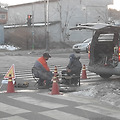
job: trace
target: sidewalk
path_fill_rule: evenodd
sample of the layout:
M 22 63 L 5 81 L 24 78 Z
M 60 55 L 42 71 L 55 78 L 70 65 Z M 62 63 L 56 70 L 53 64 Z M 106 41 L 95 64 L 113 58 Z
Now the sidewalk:
M 52 49 L 48 51 L 47 51 L 44 49 L 37 50 L 39 49 L 35 50 L 20 50 L 12 51 L 0 50 L 0 55 L 2 56 L 6 55 L 15 56 L 26 56 L 37 55 L 41 55 L 45 52 L 49 52 L 50 54 L 54 54 L 67 53 L 73 53 L 73 52 L 72 48 L 67 48 L 65 49 Z

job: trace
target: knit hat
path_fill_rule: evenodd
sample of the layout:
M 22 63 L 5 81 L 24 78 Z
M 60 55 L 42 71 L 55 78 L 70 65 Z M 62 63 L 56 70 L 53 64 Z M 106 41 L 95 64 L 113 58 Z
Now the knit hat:
M 77 57 L 73 54 L 72 54 L 68 57 L 73 59 Z
M 49 53 L 45 53 L 44 52 L 43 57 L 51 58 L 50 54 Z

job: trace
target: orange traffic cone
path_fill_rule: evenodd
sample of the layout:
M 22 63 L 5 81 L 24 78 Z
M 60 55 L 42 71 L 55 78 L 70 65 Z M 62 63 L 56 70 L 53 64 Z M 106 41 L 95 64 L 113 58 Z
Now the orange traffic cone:
M 7 89 L 7 93 L 14 93 L 15 91 L 14 92 L 14 87 L 11 74 L 9 74 L 8 84 Z
M 59 85 L 58 84 L 59 80 L 58 76 L 57 67 L 55 66 L 54 72 L 54 76 L 52 80 L 53 81 L 51 94 L 53 95 L 57 95 L 61 94 L 59 91 Z
M 85 64 L 84 63 L 82 70 L 82 79 L 87 79 L 86 70 Z
M 55 65 L 54 73 L 54 77 L 56 77 L 57 83 L 59 81 L 58 77 L 58 73 L 57 68 Z
M 57 73 L 57 67 L 55 65 L 54 74 Z
M 59 89 L 59 87 L 57 81 L 57 77 L 55 75 L 53 78 L 52 90 L 51 94 L 54 95 L 59 95 L 60 94 Z

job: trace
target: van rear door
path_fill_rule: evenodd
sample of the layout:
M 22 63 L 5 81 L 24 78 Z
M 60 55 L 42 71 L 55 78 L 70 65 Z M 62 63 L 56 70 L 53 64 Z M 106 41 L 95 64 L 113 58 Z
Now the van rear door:
M 120 38 L 119 34 L 120 32 L 120 26 L 113 25 L 109 24 L 97 23 L 88 23 L 86 24 L 80 24 L 77 26 L 70 29 L 71 30 L 79 30 L 86 29 L 94 31 L 94 36 L 93 34 L 92 41 L 90 47 L 90 59 L 89 63 L 88 68 L 89 71 L 94 72 L 102 77 L 107 78 L 113 75 L 120 75 L 120 63 L 119 65 L 120 57 L 120 42 L 119 44 Z

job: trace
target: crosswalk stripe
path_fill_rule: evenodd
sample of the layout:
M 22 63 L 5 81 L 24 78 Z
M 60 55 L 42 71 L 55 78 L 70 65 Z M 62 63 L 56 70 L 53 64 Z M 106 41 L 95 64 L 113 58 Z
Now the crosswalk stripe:
M 16 79 L 23 79 L 23 80 L 27 80 L 28 81 L 28 80 L 35 80 L 33 79 L 32 72 L 31 72 L 31 68 L 29 69 L 29 68 L 23 70 L 22 68 L 20 69 L 20 68 L 15 71 L 15 74 L 16 74 Z M 87 70 L 87 66 L 86 67 L 87 76 L 88 76 L 88 78 L 94 78 L 94 77 L 97 78 L 98 77 L 98 75 L 96 75 L 95 73 L 90 72 Z M 58 73 L 61 73 L 62 70 L 65 69 L 65 67 L 58 65 L 57 68 L 58 69 Z M 54 72 L 54 65 L 53 66 L 50 66 L 50 69 Z M 6 74 L 6 72 L 0 72 L 4 75 Z M 6 70 L 4 70 L 4 71 L 6 71 Z M 4 69 L 6 69 L 4 68 Z M 22 69 L 22 71 L 21 70 Z M 3 70 L 2 71 L 3 71 Z
M 109 116 L 109 117 L 113 117 L 119 119 L 120 119 L 120 112 L 116 110 L 109 109 L 101 106 L 91 105 L 84 105 L 80 106 L 75 107 L 79 109 L 85 110 L 96 113 Z
M 93 105 L 84 105 L 80 106 L 77 106 L 76 108 L 90 111 L 91 112 L 98 113 L 106 116 L 107 114 L 109 117 L 113 117 L 118 119 L 119 118 L 120 120 L 120 115 L 119 111 L 115 110 L 111 110 L 111 109 L 105 107 Z M 78 97 L 74 99 L 74 98 L 69 96 L 69 97 L 66 95 L 52 96 L 53 95 L 50 96 L 50 95 L 46 93 L 47 94 L 43 93 L 39 93 L 37 94 L 44 95 L 45 95 L 51 97 L 62 99 L 71 101 L 76 102 L 83 103 L 84 104 L 95 103 L 96 101 L 92 99 L 90 100 L 88 100 L 85 98 Z
M 33 97 L 25 97 L 27 96 L 18 97 L 8 96 L 11 98 L 15 100 L 16 100 L 30 104 L 43 107 L 51 109 L 59 108 L 64 107 L 68 106 L 67 105 L 55 103 L 45 101 L 32 98 Z
M 63 112 L 58 110 L 51 110 L 49 111 L 39 112 L 39 114 L 43 114 L 42 115 L 50 117 L 57 120 L 89 120 L 89 119 L 75 115 L 68 113 Z
M 16 80 L 20 81 L 18 80 L 20 79 L 25 81 L 29 81 L 30 79 L 31 82 L 35 80 L 34 79 L 32 75 L 31 68 L 26 68 L 24 69 L 20 68 L 15 71 L 16 76 Z M 96 73 L 91 72 L 86 69 L 87 79 L 81 79 L 81 82 L 97 82 L 97 79 L 100 79 L 101 82 L 100 76 L 95 74 Z M 58 70 L 59 75 L 61 76 L 61 71 L 66 67 L 63 67 L 59 65 L 57 68 Z M 54 71 L 54 66 L 50 66 L 50 68 L 52 71 L 53 73 Z M 5 76 L 6 72 L 1 72 L 2 75 L 4 73 Z M 116 76 L 112 76 L 113 79 L 115 77 L 116 79 Z M 82 77 L 82 73 L 81 71 L 81 75 Z M 87 69 L 87 66 L 86 67 Z
M 88 78 L 100 78 L 100 76 L 96 75 L 92 75 L 91 77 L 88 73 L 88 76 L 87 74 Z
M 0 102 L 0 111 L 13 115 L 18 114 L 30 112 L 32 112 L 21 108 L 20 108 L 9 105 L 5 104 Z
M 12 117 L 0 118 L 0 120 L 29 120 L 18 116 L 10 116 Z
M 87 103 L 91 103 L 91 101 L 84 98 L 80 98 L 80 97 L 74 99 L 74 98 L 69 96 L 69 98 L 66 94 L 64 95 L 65 94 L 57 96 L 50 95 L 47 93 L 39 93 L 37 94 L 42 95 L 56 98 L 70 101 L 82 103 L 86 104 Z M 92 102 L 93 102 L 93 101 L 92 100 Z
M 84 82 L 95 82 L 100 81 L 100 82 L 104 80 L 98 79 L 98 77 L 94 77 L 94 78 L 82 79 L 79 81 Z M 92 79 L 92 80 L 91 81 L 91 79 Z

